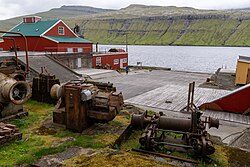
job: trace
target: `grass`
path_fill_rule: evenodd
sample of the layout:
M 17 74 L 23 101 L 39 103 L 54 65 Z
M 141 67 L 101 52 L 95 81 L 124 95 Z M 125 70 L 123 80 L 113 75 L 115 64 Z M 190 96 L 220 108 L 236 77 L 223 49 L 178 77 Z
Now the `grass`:
M 51 117 L 54 106 L 41 103 L 30 100 L 25 106 L 25 110 L 29 111 L 29 116 L 24 118 L 11 121 L 11 123 L 15 124 L 20 128 L 23 133 L 23 140 L 11 142 L 1 147 L 0 152 L 0 166 L 10 166 L 31 164 L 45 155 L 49 155 L 59 153 L 72 146 L 76 146 L 95 149 L 99 153 L 94 155 L 88 156 L 83 155 L 70 159 L 65 162 L 64 166 L 87 166 L 91 164 L 91 166 L 106 166 L 110 165 L 117 166 L 117 165 L 126 166 L 136 165 L 143 166 L 166 166 L 166 163 L 159 162 L 142 154 L 131 152 L 125 152 L 133 148 L 140 148 L 139 139 L 141 135 L 141 131 L 133 131 L 129 139 L 115 150 L 109 148 L 119 136 L 113 129 L 115 127 L 126 127 L 129 123 L 131 118 L 126 110 L 121 111 L 121 115 L 117 116 L 114 120 L 105 125 L 107 133 L 99 133 L 92 135 L 74 133 L 63 128 L 56 130 L 52 134 L 50 130 L 43 127 L 44 121 Z M 236 149 L 230 148 L 223 146 L 215 145 L 216 151 L 213 155 L 209 156 L 214 160 L 210 165 L 200 160 L 198 166 L 229 166 L 229 164 L 248 164 L 250 163 L 248 159 L 249 154 Z M 164 147 L 158 148 L 161 153 L 170 153 L 175 156 L 179 156 L 187 158 L 194 158 L 193 154 L 187 153 L 185 152 L 171 151 Z M 52 145 L 66 137 L 70 137 L 74 139 L 54 145 Z M 42 126 L 43 133 L 41 134 L 38 132 Z M 154 114 L 153 110 L 148 112 L 150 115 Z M 170 136 L 175 136 L 176 134 L 169 133 Z M 168 161 L 170 159 L 164 159 Z M 106 153 L 101 153 L 103 151 Z
M 64 151 L 67 148 L 71 146 L 78 146 L 80 147 L 97 149 L 104 148 L 110 145 L 110 143 L 117 139 L 113 136 L 109 136 L 105 134 L 95 135 L 85 135 L 74 133 L 63 128 L 52 133 L 50 129 L 46 129 L 46 128 L 42 126 L 45 120 L 52 117 L 52 113 L 54 106 L 30 100 L 29 102 L 25 104 L 24 109 L 29 112 L 29 116 L 11 121 L 11 123 L 17 125 L 20 129 L 23 134 L 23 140 L 12 142 L 1 146 L 0 153 L 0 166 L 12 166 L 17 165 L 30 164 L 39 159 L 43 156 L 53 154 Z M 55 147 L 52 147 L 52 144 L 59 141 L 66 137 L 73 137 L 74 140 L 63 143 Z M 126 120 L 121 123 L 117 120 L 115 122 L 110 124 L 118 125 L 117 124 L 121 125 L 125 124 Z M 42 134 L 38 132 L 42 128 Z M 108 142 L 103 142 L 105 138 Z M 118 118 L 121 120 L 123 118 Z

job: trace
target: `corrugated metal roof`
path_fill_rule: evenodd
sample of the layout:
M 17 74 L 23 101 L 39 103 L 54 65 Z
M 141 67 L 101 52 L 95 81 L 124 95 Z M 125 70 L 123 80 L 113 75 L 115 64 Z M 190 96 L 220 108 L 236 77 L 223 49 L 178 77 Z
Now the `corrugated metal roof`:
M 49 20 L 45 21 L 38 21 L 34 23 L 22 23 L 18 25 L 9 31 L 14 32 L 19 32 L 26 36 L 39 36 L 41 35 L 47 30 L 58 22 L 60 20 Z M 3 36 L 18 36 L 20 35 L 12 34 L 7 34 L 7 33 Z
M 60 36 L 44 36 L 47 38 L 60 43 L 64 42 L 69 43 L 69 42 L 72 43 L 92 43 L 92 42 L 82 38 L 76 37 Z

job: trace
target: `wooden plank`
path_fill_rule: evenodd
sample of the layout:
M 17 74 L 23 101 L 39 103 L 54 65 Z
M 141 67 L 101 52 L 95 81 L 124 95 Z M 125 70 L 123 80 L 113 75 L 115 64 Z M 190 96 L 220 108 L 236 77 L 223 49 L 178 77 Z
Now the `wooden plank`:
M 241 114 L 232 113 L 224 112 L 214 111 L 206 110 L 202 116 L 205 117 L 209 117 L 216 118 L 222 120 L 233 122 L 237 122 L 239 123 L 246 124 L 250 125 L 250 116 L 241 115 Z
M 137 104 L 140 105 L 145 106 L 162 109 L 168 110 L 179 111 L 187 105 L 187 101 L 188 87 L 183 85 L 166 85 L 155 89 L 139 95 L 126 100 L 124 101 L 127 103 Z M 197 106 L 208 101 L 213 98 L 218 97 L 225 94 L 225 90 L 217 90 L 205 88 L 195 88 L 194 101 L 196 105 Z M 173 102 L 171 103 L 165 103 L 166 100 Z

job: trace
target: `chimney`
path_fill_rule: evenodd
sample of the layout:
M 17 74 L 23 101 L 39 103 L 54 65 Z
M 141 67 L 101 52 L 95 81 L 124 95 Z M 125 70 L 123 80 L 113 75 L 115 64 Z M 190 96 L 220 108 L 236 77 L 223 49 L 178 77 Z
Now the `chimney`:
M 37 21 L 41 21 L 42 18 L 37 16 L 29 16 L 24 18 L 23 17 L 23 22 L 26 23 L 36 23 Z

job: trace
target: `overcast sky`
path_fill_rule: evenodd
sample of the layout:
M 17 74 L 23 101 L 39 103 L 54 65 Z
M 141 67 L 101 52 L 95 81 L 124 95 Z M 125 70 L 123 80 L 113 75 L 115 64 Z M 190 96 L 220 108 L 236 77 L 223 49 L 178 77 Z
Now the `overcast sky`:
M 78 5 L 98 7 L 101 8 L 118 9 L 126 7 L 131 4 L 159 5 L 160 6 L 175 6 L 184 7 L 182 6 L 192 7 L 200 9 L 224 9 L 241 8 L 245 8 L 250 7 L 250 0 L 156 0 L 152 1 L 146 0 L 105 0 L 101 1 L 93 0 L 0 0 L 0 20 L 7 19 L 9 18 L 27 14 L 31 14 L 39 12 L 46 11 L 52 8 L 56 8 L 65 5 Z

